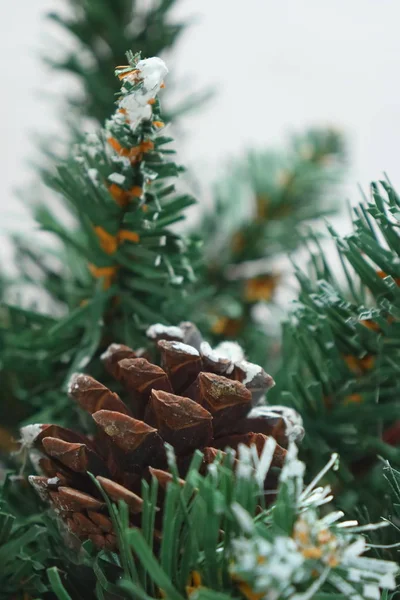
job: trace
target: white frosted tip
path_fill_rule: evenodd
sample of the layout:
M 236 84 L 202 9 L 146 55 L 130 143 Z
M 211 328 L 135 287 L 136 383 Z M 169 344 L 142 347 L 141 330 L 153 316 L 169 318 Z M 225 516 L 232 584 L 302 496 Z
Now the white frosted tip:
M 230 360 L 235 364 L 240 362 L 244 360 L 245 358 L 243 350 L 239 344 L 235 342 L 221 342 L 213 351 L 221 358 L 226 358 Z
M 21 436 L 21 443 L 26 447 L 31 447 L 42 430 L 43 424 L 30 424 L 21 428 L 20 432 Z
M 122 185 L 125 182 L 126 178 L 124 175 L 116 172 L 112 172 L 108 177 L 108 180 L 118 185 Z
M 253 381 L 256 376 L 260 374 L 263 370 L 262 367 L 256 364 L 243 360 L 238 365 L 245 373 L 245 378 L 242 383 L 244 384 L 244 385 Z
M 146 332 L 147 337 L 151 339 L 155 339 L 159 338 L 164 335 L 182 340 L 183 340 L 183 331 L 179 327 L 175 326 L 167 326 L 159 323 L 151 325 Z
M 122 345 L 117 343 L 113 343 L 108 346 L 108 348 L 101 354 L 100 358 L 103 362 L 104 361 L 111 357 L 113 353 L 121 349 Z
M 174 341 L 170 343 L 172 347 L 175 350 L 182 352 L 186 354 L 190 354 L 194 356 L 200 356 L 199 352 L 192 346 L 179 342 Z

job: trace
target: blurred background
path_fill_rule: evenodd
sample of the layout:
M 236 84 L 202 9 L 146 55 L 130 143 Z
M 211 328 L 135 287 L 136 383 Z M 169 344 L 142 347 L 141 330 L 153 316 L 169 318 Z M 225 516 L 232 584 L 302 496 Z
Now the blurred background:
M 213 88 L 216 96 L 203 109 L 186 117 L 182 124 L 186 133 L 179 141 L 180 153 L 201 182 L 212 181 L 226 158 L 238 155 L 248 146 L 280 145 L 287 133 L 312 125 L 332 125 L 342 130 L 347 138 L 350 169 L 346 173 L 347 195 L 356 195 L 356 183 L 366 184 L 371 178 L 380 178 L 384 169 L 396 184 L 397 152 L 397 130 L 400 124 L 397 75 L 400 47 L 397 25 L 400 15 L 400 6 L 396 0 L 339 0 L 324 2 L 316 0 L 245 0 L 181 0 L 174 9 L 177 19 L 193 21 L 169 56 L 169 66 L 177 83 L 174 91 L 178 96 L 196 89 Z M 64 117 L 57 113 L 57 98 L 76 84 L 67 76 L 51 73 L 41 62 L 40 53 L 57 56 L 70 40 L 60 28 L 43 19 L 49 10 L 65 10 L 65 3 L 54 0 L 21 0 L 12 3 L 0 2 L 0 59 L 2 78 L 2 95 L 0 117 L 2 136 L 0 167 L 2 184 L 0 201 L 3 228 L 15 224 L 15 215 L 25 213 L 12 191 L 30 178 L 28 160 L 33 158 L 31 141 L 34 133 L 58 133 Z

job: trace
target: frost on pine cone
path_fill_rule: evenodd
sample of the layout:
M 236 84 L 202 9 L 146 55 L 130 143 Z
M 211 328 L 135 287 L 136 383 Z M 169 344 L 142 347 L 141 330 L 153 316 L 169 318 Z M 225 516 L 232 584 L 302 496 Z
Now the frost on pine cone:
M 245 361 L 241 348 L 235 343 L 223 343 L 213 351 L 192 324 L 184 323 L 177 327 L 152 326 L 147 335 L 156 342 L 156 350 L 161 366 L 150 362 L 141 351 L 135 352 L 126 346 L 112 344 L 102 357 L 106 368 L 124 389 L 124 401 L 115 393 L 88 375 L 76 374 L 71 379 L 69 396 L 91 415 L 97 427 L 97 433 L 91 437 L 56 425 L 30 425 L 22 429 L 22 441 L 40 452 L 39 465 L 42 475 L 30 477 L 31 483 L 43 499 L 49 502 L 66 524 L 68 529 L 81 540 L 90 539 L 99 547 L 115 547 L 116 540 L 104 500 L 88 473 L 93 474 L 112 501 L 124 500 L 128 505 L 133 525 L 139 525 L 143 502 L 140 496 L 142 479 L 156 478 L 160 486 L 160 502 L 162 506 L 162 491 L 172 476 L 168 471 L 165 442 L 174 448 L 180 477 L 184 478 L 194 452 L 200 449 L 203 453 L 203 469 L 214 460 L 217 454 L 228 447 L 236 450 L 240 444 L 254 445 L 260 454 L 270 435 L 276 439 L 272 467 L 282 468 L 288 442 L 299 440 L 303 434 L 300 417 L 293 411 L 284 407 L 255 406 L 274 382 L 261 367 Z M 272 469 L 265 482 L 265 488 L 275 488 L 276 480 Z

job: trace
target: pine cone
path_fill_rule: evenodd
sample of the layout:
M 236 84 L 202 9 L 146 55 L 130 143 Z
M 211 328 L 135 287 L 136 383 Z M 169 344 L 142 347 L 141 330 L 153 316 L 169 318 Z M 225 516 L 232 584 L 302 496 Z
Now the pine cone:
M 303 435 L 299 419 L 289 418 L 281 408 L 275 412 L 273 407 L 251 408 L 274 383 L 262 368 L 245 361 L 240 347 L 236 344 L 222 344 L 214 351 L 202 340 L 198 331 L 191 323 L 184 323 L 179 327 L 154 326 L 148 330 L 149 337 L 155 340 L 161 365 L 154 364 L 142 355 L 123 345 L 112 344 L 102 357 L 106 368 L 125 390 L 124 401 L 115 393 L 88 375 L 76 374 L 71 381 L 68 395 L 92 416 L 98 431 L 93 438 L 56 425 L 30 425 L 22 430 L 22 441 L 40 451 L 39 467 L 44 475 L 30 477 L 30 481 L 39 494 L 52 505 L 71 531 L 81 540 L 90 539 L 99 547 L 114 548 L 116 540 L 104 501 L 87 472 L 94 474 L 112 500 L 125 500 L 128 505 L 133 525 L 139 525 L 143 501 L 140 496 L 141 480 L 156 477 L 163 490 L 172 476 L 168 471 L 165 442 L 174 447 L 180 476 L 184 478 L 194 451 L 203 450 L 203 469 L 214 460 L 218 452 L 230 447 L 237 450 L 239 444 L 255 445 L 260 454 L 269 435 L 275 437 L 277 442 L 272 464 L 279 469 L 284 461 L 288 439 Z

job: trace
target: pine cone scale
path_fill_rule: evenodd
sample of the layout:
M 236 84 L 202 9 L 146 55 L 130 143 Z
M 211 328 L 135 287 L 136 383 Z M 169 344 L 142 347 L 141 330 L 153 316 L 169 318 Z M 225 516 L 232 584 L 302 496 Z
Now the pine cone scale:
M 69 387 L 69 394 L 84 410 L 90 414 L 97 412 L 102 409 L 107 410 L 112 410 L 127 414 L 129 413 L 129 410 L 116 393 L 111 392 L 108 388 L 89 376 L 81 374 L 76 374 L 71 379 Z
M 85 474 L 89 472 L 96 474 L 107 473 L 108 471 L 104 463 L 100 457 L 85 444 L 70 443 L 56 438 L 49 437 L 42 440 L 43 447 L 47 455 L 56 460 L 73 472 Z
M 131 453 L 138 449 L 145 441 L 149 437 L 154 436 L 157 430 L 143 422 L 135 419 L 125 414 L 113 411 L 105 410 L 100 410 L 92 415 L 96 425 L 102 429 L 106 435 L 110 437 L 115 444 L 122 450 L 127 453 Z
M 114 465 L 114 468 L 110 466 L 110 471 L 118 475 L 118 464 L 125 464 L 127 469 L 129 467 L 136 473 L 144 465 L 150 461 L 160 466 L 165 464 L 165 451 L 163 441 L 156 429 L 143 422 L 122 414 L 109 411 L 100 411 L 92 416 L 98 426 L 109 439 L 110 443 L 108 458 L 108 463 Z
M 150 403 L 146 412 L 146 417 L 150 423 L 155 423 L 162 439 L 173 446 L 177 455 L 186 454 L 193 451 L 198 448 L 202 448 L 210 442 L 212 438 L 212 418 L 211 414 L 197 403 L 187 398 L 158 390 L 153 390 L 152 393 Z
M 177 393 L 182 392 L 190 386 L 195 380 L 202 368 L 202 362 L 199 352 L 194 348 L 186 344 L 179 342 L 160 340 L 157 345 L 161 352 L 161 364 L 164 370 L 167 374 L 173 388 Z
M 138 418 L 143 418 L 150 396 L 152 390 L 159 390 L 172 393 L 173 389 L 167 375 L 163 369 L 157 365 L 152 364 L 147 360 L 143 358 L 137 358 L 135 359 L 123 359 L 119 364 L 118 379 L 129 394 L 129 403 L 132 408 L 134 415 Z
M 103 477 L 98 476 L 97 479 L 103 488 L 113 501 L 117 501 L 122 500 L 126 502 L 130 510 L 133 514 L 137 514 L 142 512 L 143 500 L 137 495 L 133 492 L 129 490 L 125 487 L 113 481 Z

